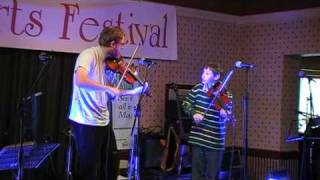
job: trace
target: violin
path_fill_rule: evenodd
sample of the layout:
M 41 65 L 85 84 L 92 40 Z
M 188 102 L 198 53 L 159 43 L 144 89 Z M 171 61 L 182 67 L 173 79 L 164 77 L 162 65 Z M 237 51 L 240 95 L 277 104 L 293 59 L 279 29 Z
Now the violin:
M 144 82 L 138 75 L 136 68 L 132 64 L 129 66 L 128 67 L 128 63 L 125 63 L 123 58 L 116 59 L 114 58 L 106 58 L 105 60 L 106 66 L 107 68 L 116 73 L 118 73 L 123 77 L 126 82 L 130 84 L 135 84 L 133 83 L 137 82 L 141 85 L 144 86 Z M 145 93 L 148 96 L 152 96 L 148 88 L 147 90 L 146 88 Z
M 207 92 L 208 97 L 212 98 L 216 98 L 216 100 L 213 105 L 214 108 L 218 110 L 224 109 L 226 110 L 230 110 L 232 107 L 232 99 L 230 97 L 230 93 L 225 89 L 219 94 L 217 95 L 217 92 L 220 88 L 222 83 L 219 81 L 215 83 Z M 218 96 L 219 97 L 214 97 L 217 96 Z
M 130 84 L 135 84 L 133 83 L 137 82 L 141 85 L 145 84 L 144 83 L 138 75 L 136 68 L 132 65 L 130 65 L 126 72 L 126 67 L 128 64 L 124 62 L 123 58 L 118 59 L 112 58 L 106 58 L 106 60 L 105 60 L 107 68 L 114 72 L 124 76 L 125 81 Z

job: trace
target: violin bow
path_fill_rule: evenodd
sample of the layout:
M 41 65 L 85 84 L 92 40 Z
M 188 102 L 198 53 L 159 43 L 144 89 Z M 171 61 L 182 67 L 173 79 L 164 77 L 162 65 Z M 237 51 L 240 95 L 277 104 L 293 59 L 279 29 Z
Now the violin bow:
M 229 81 L 234 72 L 234 68 L 232 68 L 232 69 L 228 71 L 227 75 L 225 75 L 224 80 L 223 80 L 221 85 L 220 87 L 215 94 L 213 99 L 211 101 L 207 108 L 205 109 L 205 113 L 203 114 L 207 114 L 207 113 L 209 109 L 215 102 L 218 98 L 225 87 L 226 85 Z
M 126 66 L 125 70 L 120 79 L 116 87 L 119 88 L 120 85 L 123 80 L 124 77 L 127 72 L 129 67 L 132 62 L 133 58 L 135 55 L 139 47 L 139 45 L 137 45 L 129 61 Z

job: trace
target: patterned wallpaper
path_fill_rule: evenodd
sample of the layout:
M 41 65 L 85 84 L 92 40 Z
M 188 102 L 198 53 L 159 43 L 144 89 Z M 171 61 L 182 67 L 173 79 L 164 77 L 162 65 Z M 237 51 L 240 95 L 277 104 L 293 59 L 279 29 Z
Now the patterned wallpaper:
M 293 55 L 320 51 L 320 40 L 319 36 L 320 30 L 320 17 L 312 18 L 300 19 L 282 22 L 241 25 L 242 40 L 243 44 L 241 49 L 241 53 L 245 59 L 257 65 L 257 67 L 253 72 L 250 81 L 250 85 L 251 102 L 249 121 L 250 119 L 249 127 L 250 147 L 254 148 L 285 151 L 295 149 L 297 144 L 285 144 L 285 140 L 291 120 L 295 120 L 295 114 L 297 99 L 297 79 L 296 75 L 298 70 L 298 64 L 296 60 L 285 55 Z
M 320 16 L 298 18 L 292 18 L 281 21 L 280 14 L 263 15 L 263 21 L 259 21 L 259 15 L 255 16 L 255 20 L 246 17 L 242 17 L 250 20 L 241 23 L 205 18 L 185 16 L 178 15 L 177 20 L 178 44 L 178 61 L 158 61 L 159 67 L 150 70 L 149 82 L 153 96 L 144 98 L 142 105 L 142 127 L 163 126 L 165 119 L 165 84 L 172 82 L 183 84 L 194 84 L 200 81 L 201 66 L 209 62 L 219 63 L 225 72 L 229 70 L 237 59 L 241 59 L 245 62 L 255 64 L 256 68 L 248 72 L 249 82 L 249 125 L 248 129 L 249 147 L 253 148 L 280 151 L 293 150 L 297 148 L 296 143 L 286 144 L 284 140 L 290 123 L 295 117 L 297 79 L 295 75 L 298 68 L 297 61 L 285 55 L 290 55 L 320 51 Z M 241 100 L 246 91 L 246 80 L 247 74 L 245 70 L 236 70 L 228 88 L 233 92 L 235 99 L 235 113 L 237 118 L 236 137 L 236 146 L 242 146 L 242 115 Z M 230 145 L 231 140 L 229 135 L 228 141 Z M 269 15 L 271 20 L 265 20 Z M 228 130 L 230 136 L 231 128 Z
M 222 68 L 226 70 L 233 65 L 230 60 L 234 59 L 237 51 L 236 46 L 237 40 L 233 38 L 236 32 L 232 30 L 235 29 L 235 25 L 201 20 L 194 18 L 178 17 L 178 61 L 158 61 L 159 66 L 154 69 L 151 69 L 149 73 L 151 72 L 149 83 L 150 84 L 153 96 L 150 98 L 145 98 L 143 104 L 142 126 L 145 127 L 157 125 L 162 125 L 164 120 L 165 100 L 165 84 L 173 82 L 181 84 L 194 84 L 200 81 L 201 67 L 209 62 L 215 62 L 220 64 Z

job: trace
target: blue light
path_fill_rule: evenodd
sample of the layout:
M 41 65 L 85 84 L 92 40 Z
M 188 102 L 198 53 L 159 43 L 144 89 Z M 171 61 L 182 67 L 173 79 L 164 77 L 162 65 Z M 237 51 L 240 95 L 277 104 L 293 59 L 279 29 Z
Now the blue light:
M 287 180 L 291 179 L 289 178 L 287 170 L 281 170 L 279 171 L 273 171 L 269 173 L 266 179 L 267 180 Z

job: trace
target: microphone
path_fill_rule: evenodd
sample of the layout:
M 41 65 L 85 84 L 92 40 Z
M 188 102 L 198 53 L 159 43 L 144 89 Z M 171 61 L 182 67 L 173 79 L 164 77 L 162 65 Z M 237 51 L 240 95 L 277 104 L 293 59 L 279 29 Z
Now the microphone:
M 143 58 L 141 58 L 138 60 L 138 64 L 143 66 L 150 67 L 157 65 L 157 63 L 153 61 Z
M 312 78 L 315 78 L 311 75 L 307 75 L 305 71 L 301 70 L 299 70 L 297 74 L 299 76 L 297 77 L 303 78 L 307 78 L 312 81 L 316 81 Z
M 245 68 L 250 69 L 255 67 L 255 65 L 241 62 L 242 61 L 236 61 L 235 63 L 235 67 L 238 68 Z
M 46 61 L 54 59 L 53 58 L 53 56 L 46 53 L 47 52 L 42 52 L 38 55 L 38 59 L 41 61 Z

